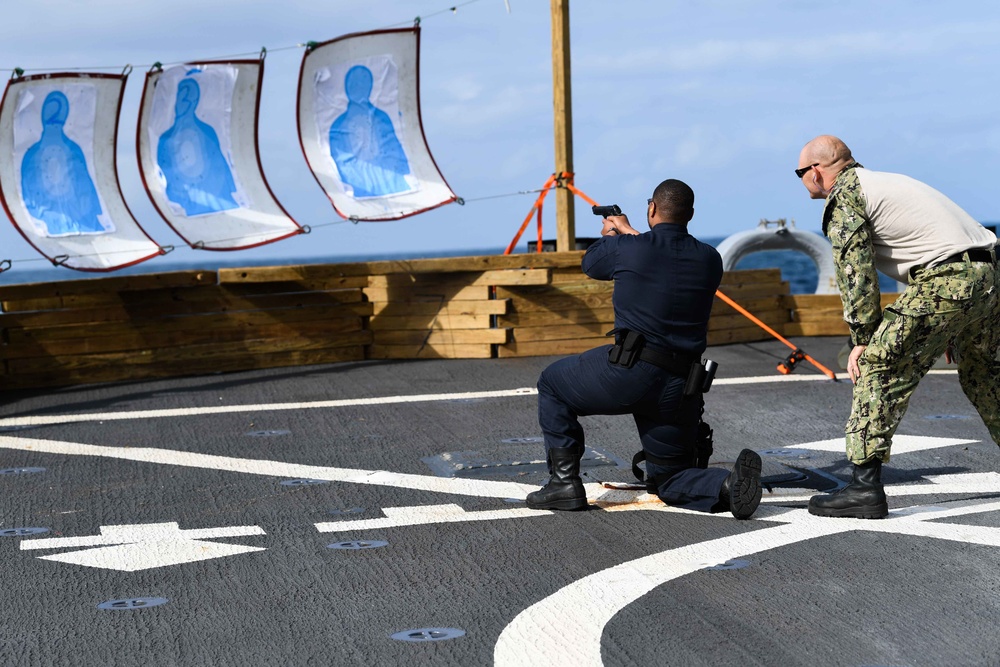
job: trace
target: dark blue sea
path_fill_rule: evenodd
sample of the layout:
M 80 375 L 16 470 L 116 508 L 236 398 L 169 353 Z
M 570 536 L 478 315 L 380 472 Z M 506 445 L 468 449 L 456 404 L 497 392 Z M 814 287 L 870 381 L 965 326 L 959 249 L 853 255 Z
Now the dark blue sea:
M 502 253 L 503 248 L 482 248 L 437 253 L 432 255 L 418 255 L 401 253 L 376 255 L 349 255 L 307 260 L 293 257 L 265 259 L 252 262 L 228 254 L 225 259 L 210 257 L 200 262 L 189 260 L 171 260 L 167 257 L 154 259 L 131 267 L 108 273 L 83 272 L 53 266 L 40 255 L 37 260 L 14 262 L 11 269 L 0 272 L 0 285 L 72 280 L 163 272 L 262 265 L 268 266 L 411 259 L 434 257 L 476 256 Z M 815 293 L 818 281 L 818 273 L 815 265 L 807 255 L 795 251 L 781 250 L 758 252 L 745 256 L 736 267 L 739 269 L 781 268 L 783 280 L 789 282 L 791 293 Z M 883 292 L 896 292 L 896 282 L 880 274 L 880 287 Z M 715 247 L 723 241 L 724 237 L 703 239 Z
M 781 268 L 782 278 L 789 283 L 791 294 L 810 294 L 815 293 L 818 283 L 818 270 L 810 257 L 803 253 L 791 250 L 776 250 L 774 251 L 760 251 L 746 256 L 739 261 L 736 268 L 741 270 L 769 268 Z M 879 288 L 882 293 L 894 293 L 900 290 L 896 281 L 879 272 Z M 706 240 L 714 245 L 722 242 L 723 238 Z

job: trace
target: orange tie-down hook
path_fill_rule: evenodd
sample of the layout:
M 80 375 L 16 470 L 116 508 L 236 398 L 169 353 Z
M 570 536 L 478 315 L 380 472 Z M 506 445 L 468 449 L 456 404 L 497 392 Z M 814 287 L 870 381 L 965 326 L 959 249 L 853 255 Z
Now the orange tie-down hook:
M 794 371 L 797 364 L 803 360 L 807 361 L 831 379 L 837 381 L 835 373 L 824 366 L 780 335 L 767 325 L 720 291 L 716 290 L 716 295 L 726 303 L 777 339 L 792 349 L 792 353 L 777 365 L 777 370 L 781 373 L 787 375 Z

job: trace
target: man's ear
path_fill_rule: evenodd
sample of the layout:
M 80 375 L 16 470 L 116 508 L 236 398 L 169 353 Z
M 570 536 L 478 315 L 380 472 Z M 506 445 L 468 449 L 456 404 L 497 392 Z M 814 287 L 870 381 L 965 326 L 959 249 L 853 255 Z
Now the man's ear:
M 822 189 L 825 189 L 828 185 L 832 185 L 832 183 L 826 183 L 829 179 L 829 173 L 827 168 L 818 165 L 811 170 L 813 183 Z

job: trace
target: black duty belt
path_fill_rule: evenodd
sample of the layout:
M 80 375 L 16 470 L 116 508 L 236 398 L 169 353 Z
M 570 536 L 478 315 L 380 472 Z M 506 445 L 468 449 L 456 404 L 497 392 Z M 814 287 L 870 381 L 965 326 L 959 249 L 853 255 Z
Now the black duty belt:
M 642 348 L 639 355 L 639 359 L 645 361 L 665 370 L 674 375 L 685 377 L 689 374 L 692 365 L 700 360 L 700 358 L 673 352 L 664 352 L 647 346 Z
M 625 329 L 616 328 L 606 335 L 616 337 L 616 343 L 609 352 L 609 363 L 630 368 L 639 360 L 645 361 L 678 376 L 687 377 L 691 369 L 692 365 L 700 361 L 700 357 L 677 352 L 662 350 L 646 345 L 644 335 Z
M 974 262 L 995 263 L 994 255 L 989 250 L 983 249 L 972 249 L 953 254 L 941 262 L 941 264 L 964 262 L 966 253 L 970 262 Z
M 956 253 L 946 258 L 935 266 L 953 263 L 965 262 L 967 257 L 969 262 L 986 263 L 995 264 L 995 253 L 985 249 L 970 249 Z M 927 267 L 919 266 L 911 269 L 909 273 L 911 277 L 915 277 L 918 273 Z

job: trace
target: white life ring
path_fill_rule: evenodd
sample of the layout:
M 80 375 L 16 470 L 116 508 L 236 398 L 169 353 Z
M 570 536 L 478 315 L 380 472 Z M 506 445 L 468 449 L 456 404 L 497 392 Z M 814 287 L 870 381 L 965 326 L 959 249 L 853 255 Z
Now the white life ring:
M 804 253 L 811 258 L 817 268 L 818 280 L 815 294 L 838 294 L 831 244 L 819 234 L 795 229 L 794 221 L 787 224 L 785 218 L 775 221 L 761 220 L 756 229 L 736 233 L 726 238 L 717 248 L 722 257 L 724 271 L 733 270 L 742 258 L 755 252 L 769 250 L 791 250 Z M 773 225 L 775 229 L 768 229 Z

